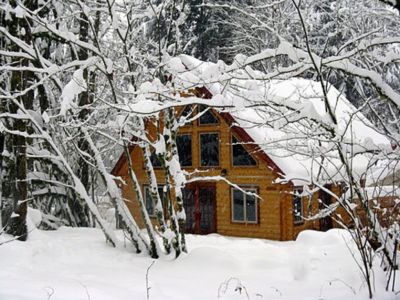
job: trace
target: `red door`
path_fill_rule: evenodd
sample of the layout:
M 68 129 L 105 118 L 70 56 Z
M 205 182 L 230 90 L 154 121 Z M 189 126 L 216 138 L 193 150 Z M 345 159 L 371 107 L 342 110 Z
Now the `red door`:
M 195 185 L 187 187 L 183 190 L 183 198 L 184 206 L 186 214 L 186 232 L 190 233 L 201 234 L 207 234 L 216 232 L 216 227 L 215 214 L 216 216 L 215 206 L 216 200 L 215 202 L 216 191 L 215 186 L 207 185 Z
M 184 188 L 183 193 L 183 205 L 185 210 L 186 218 L 186 225 L 185 232 L 190 233 L 195 233 L 195 228 L 196 224 L 195 217 L 195 189 L 189 188 Z

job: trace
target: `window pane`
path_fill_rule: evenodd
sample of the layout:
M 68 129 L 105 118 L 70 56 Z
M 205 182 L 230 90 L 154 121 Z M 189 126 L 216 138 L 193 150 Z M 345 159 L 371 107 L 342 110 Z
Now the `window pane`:
M 293 200 L 293 208 L 294 222 L 298 223 L 303 221 L 302 218 L 302 198 L 299 196 L 295 194 Z
M 256 200 L 255 196 L 250 195 L 246 195 L 246 221 L 252 222 L 256 222 L 257 221 L 256 214 Z
M 161 206 L 163 210 L 164 214 L 164 216 L 167 212 L 167 209 L 165 201 L 164 186 L 158 186 L 158 193 L 160 197 L 161 202 Z
M 186 188 L 184 188 L 183 191 L 183 203 L 185 211 L 186 217 L 186 231 L 189 233 L 194 233 L 195 225 L 195 207 L 194 190 Z
M 205 234 L 209 233 L 214 230 L 215 225 L 214 222 L 214 212 L 215 214 L 214 205 L 214 200 L 215 192 L 214 188 L 206 187 L 199 187 L 199 196 L 200 212 L 201 216 L 200 221 L 200 233 Z
M 216 133 L 212 134 L 201 134 L 200 136 L 201 158 L 201 166 L 218 166 L 219 164 L 219 135 Z
M 150 158 L 151 164 L 152 162 L 153 167 L 161 167 L 161 163 L 158 158 L 155 152 L 152 152 Z
M 164 191 L 163 186 L 159 186 L 158 189 L 158 191 L 162 205 L 163 208 L 164 206 Z
M 243 194 L 241 191 L 234 189 L 233 192 L 233 220 L 236 221 L 244 221 L 244 207 L 243 203 L 244 199 Z
M 205 124 L 218 124 L 218 120 L 215 116 L 211 111 L 212 110 L 209 110 L 203 114 L 199 119 L 200 124 L 204 125 Z M 203 105 L 200 105 L 199 108 L 199 112 L 201 112 L 208 108 L 207 107 Z
M 161 200 L 163 203 L 164 197 L 164 190 L 163 186 L 158 186 L 158 192 Z
M 189 135 L 178 135 L 176 140 L 177 144 L 179 158 L 181 166 L 192 166 L 192 143 L 191 136 Z
M 146 186 L 145 189 L 145 203 L 146 209 L 148 213 L 150 216 L 154 216 L 155 214 L 155 204 L 152 199 L 151 194 L 151 188 L 148 186 Z M 166 212 L 164 197 L 163 186 L 158 186 L 158 194 L 159 194 L 162 206 L 162 208 L 164 211 L 165 214 L 165 210 Z
M 237 139 L 234 137 L 232 137 L 232 141 L 233 163 L 234 166 L 249 166 L 256 165 L 256 161 L 254 159 L 247 151 L 244 147 L 244 146 L 240 144 L 235 144 L 238 143 Z
M 146 209 L 149 215 L 154 215 L 154 206 L 150 192 L 150 189 L 147 187 L 145 187 L 145 203 Z

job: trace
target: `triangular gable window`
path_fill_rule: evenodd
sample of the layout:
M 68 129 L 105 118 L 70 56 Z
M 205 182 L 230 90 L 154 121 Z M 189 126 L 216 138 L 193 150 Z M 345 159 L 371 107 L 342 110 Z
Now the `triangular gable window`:
M 217 117 L 212 113 L 210 109 L 200 116 L 199 120 L 199 124 L 203 125 L 210 124 L 218 124 L 219 122 Z M 199 107 L 199 111 L 200 113 L 207 109 L 207 106 L 203 105 L 200 105 Z
M 256 165 L 256 161 L 255 160 L 248 152 L 244 147 L 243 145 L 239 144 L 238 145 L 238 141 L 233 135 L 232 138 L 232 153 L 233 165 L 236 166 L 252 166 Z
M 179 116 L 179 120 L 181 118 L 185 118 L 190 119 L 194 114 L 194 107 L 192 105 L 188 105 L 184 107 Z M 184 125 L 188 126 L 186 125 L 191 125 L 191 122 L 189 122 Z

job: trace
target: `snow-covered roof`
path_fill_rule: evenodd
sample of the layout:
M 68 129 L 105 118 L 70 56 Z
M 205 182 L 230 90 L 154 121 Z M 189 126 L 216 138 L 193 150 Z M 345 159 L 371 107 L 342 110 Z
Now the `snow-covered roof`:
M 363 188 L 361 191 L 366 199 L 374 199 L 378 198 L 391 197 L 400 198 L 400 188 L 392 185 L 391 186 L 387 186 L 369 187 Z M 355 199 L 358 197 L 357 194 L 353 194 Z
M 174 83 L 185 89 L 204 86 L 211 92 L 212 96 L 211 104 L 218 106 L 220 111 L 229 112 L 238 123 L 278 166 L 295 185 L 305 184 L 316 175 L 322 163 L 326 177 L 341 180 L 344 170 L 336 151 L 328 148 L 333 146 L 322 134 L 327 132 L 321 129 L 321 138 L 322 146 L 327 146 L 325 159 L 321 160 L 321 146 L 316 153 L 316 157 L 311 156 L 318 142 L 317 138 L 319 129 L 317 124 L 321 124 L 335 131 L 331 139 L 341 140 L 348 154 L 352 156 L 351 163 L 355 177 L 365 176 L 372 156 L 367 154 L 353 155 L 355 153 L 363 153 L 380 149 L 390 149 L 390 142 L 384 135 L 380 134 L 372 124 L 332 85 L 324 83 L 327 93 L 327 98 L 337 119 L 337 127 L 328 113 L 323 99 L 323 90 L 320 82 L 299 78 L 294 78 L 287 80 L 259 80 L 263 74 L 248 68 L 244 69 L 237 68 L 235 72 L 226 72 L 233 69 L 234 65 L 228 66 L 221 62 L 216 63 L 204 62 L 187 55 L 183 55 L 172 59 L 166 63 L 167 69 L 174 75 Z M 284 117 L 274 114 L 274 109 L 278 107 L 284 107 Z M 314 139 L 306 140 L 312 135 Z M 311 119 L 317 121 L 307 123 Z

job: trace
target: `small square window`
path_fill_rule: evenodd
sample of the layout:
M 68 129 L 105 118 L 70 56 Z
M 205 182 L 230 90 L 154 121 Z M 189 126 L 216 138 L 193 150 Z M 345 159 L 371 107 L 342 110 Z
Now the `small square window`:
M 257 190 L 253 188 L 244 188 L 245 193 L 238 189 L 232 189 L 232 222 L 251 223 L 258 223 L 258 209 L 257 205 L 258 205 L 256 196 Z M 245 194 L 248 192 L 254 194 Z

